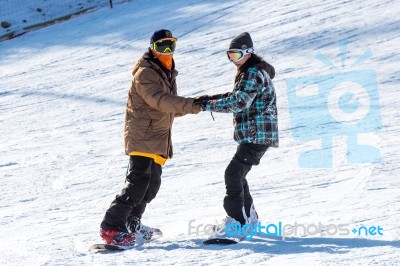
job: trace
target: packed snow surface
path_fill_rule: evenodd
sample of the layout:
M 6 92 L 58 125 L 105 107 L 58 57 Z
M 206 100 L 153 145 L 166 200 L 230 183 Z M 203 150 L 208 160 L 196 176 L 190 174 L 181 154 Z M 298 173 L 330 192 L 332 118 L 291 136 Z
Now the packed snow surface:
M 135 0 L 116 5 L 112 9 L 105 7 L 0 43 L 0 265 L 7 265 L 255 265 L 400 265 L 400 222 L 399 118 L 400 94 L 399 61 L 400 26 L 398 1 L 220 1 L 202 0 L 155 1 Z M 178 72 L 178 94 L 189 97 L 232 91 L 236 68 L 227 60 L 225 52 L 232 38 L 244 31 L 251 33 L 256 51 L 277 69 L 274 81 L 278 100 L 280 148 L 269 149 L 258 166 L 254 166 L 247 177 L 262 226 L 285 225 L 297 226 L 298 231 L 284 237 L 258 234 L 251 239 L 231 246 L 206 246 L 201 243 L 207 237 L 203 229 L 225 217 L 222 201 L 225 193 L 224 178 L 225 169 L 235 152 L 237 145 L 233 139 L 232 114 L 214 113 L 215 122 L 208 112 L 176 118 L 173 129 L 174 157 L 164 165 L 160 192 L 147 208 L 143 223 L 162 229 L 164 237 L 152 243 L 121 253 L 98 254 L 89 251 L 89 246 L 100 241 L 99 226 L 105 212 L 115 195 L 123 188 L 128 157 L 124 153 L 123 134 L 126 99 L 131 80 L 131 69 L 134 63 L 147 49 L 151 34 L 159 28 L 169 28 L 178 39 L 175 60 Z M 340 130 L 332 131 L 332 123 L 323 120 L 315 130 L 299 130 L 295 121 L 308 120 L 311 124 L 325 115 L 327 109 L 335 117 L 342 114 L 342 123 L 353 125 L 351 132 Z M 293 84 L 299 81 L 318 81 L 320 77 L 339 82 L 337 87 L 350 90 L 340 97 L 323 89 L 324 80 L 292 94 Z M 350 143 L 353 136 L 358 143 L 375 147 L 375 162 L 354 162 Z M 302 161 L 304 152 L 320 148 L 331 151 L 332 158 L 321 156 L 307 164 Z M 326 96 L 307 101 L 309 93 Z M 351 98 L 352 86 L 339 87 L 345 82 L 352 84 L 356 93 Z M 316 109 L 318 99 L 329 108 Z M 309 167 L 317 162 L 328 163 L 325 167 Z M 351 114 L 368 117 L 373 114 L 374 119 L 359 119 Z M 360 108 L 367 108 L 368 113 L 355 112 Z M 303 226 L 309 233 L 303 235 Z

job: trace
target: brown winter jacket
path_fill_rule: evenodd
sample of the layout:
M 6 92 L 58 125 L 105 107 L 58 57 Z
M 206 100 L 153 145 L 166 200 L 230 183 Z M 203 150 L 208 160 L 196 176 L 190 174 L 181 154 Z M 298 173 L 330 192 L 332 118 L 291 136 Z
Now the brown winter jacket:
M 194 99 L 177 96 L 176 78 L 178 71 L 174 69 L 170 71 L 163 70 L 161 66 L 157 61 L 149 50 L 137 61 L 133 69 L 133 78 L 132 85 L 129 92 L 126 109 L 125 126 L 125 132 L 124 136 L 125 142 L 125 153 L 128 155 L 133 152 L 144 152 L 163 156 L 165 158 L 172 158 L 171 128 L 173 123 L 174 117 L 187 114 L 192 113 Z

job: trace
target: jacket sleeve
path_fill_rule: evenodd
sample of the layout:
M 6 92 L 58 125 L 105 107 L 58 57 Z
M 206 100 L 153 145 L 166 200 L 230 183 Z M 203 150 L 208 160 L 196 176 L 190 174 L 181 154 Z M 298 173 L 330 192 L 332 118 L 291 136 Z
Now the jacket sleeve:
M 193 105 L 194 99 L 182 97 L 166 92 L 163 88 L 159 82 L 159 76 L 154 74 L 152 69 L 139 69 L 135 76 L 133 81 L 137 92 L 144 100 L 149 106 L 162 112 L 179 113 L 182 115 L 186 114 L 193 113 Z
M 187 114 L 178 113 L 174 113 L 174 117 L 176 118 L 181 117 L 186 115 Z
M 257 88 L 259 84 L 257 82 L 257 76 L 258 72 L 256 68 L 249 68 L 246 72 L 242 74 L 238 81 L 235 85 L 233 91 L 229 93 L 223 94 L 223 98 L 212 100 L 207 101 L 202 104 L 202 108 L 206 111 L 223 112 L 227 113 L 232 112 L 240 112 L 250 107 L 257 94 Z

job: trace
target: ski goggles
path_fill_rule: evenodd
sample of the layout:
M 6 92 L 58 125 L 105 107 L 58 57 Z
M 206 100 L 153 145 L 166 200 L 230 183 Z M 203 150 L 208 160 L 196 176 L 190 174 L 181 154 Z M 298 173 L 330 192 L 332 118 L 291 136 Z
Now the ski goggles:
M 169 39 L 164 39 L 153 43 L 151 48 L 159 53 L 166 54 L 173 54 L 175 50 L 176 46 L 176 39 L 174 38 L 167 38 Z
M 244 50 L 238 49 L 230 49 L 226 52 L 227 54 L 228 59 L 232 62 L 236 62 L 242 59 L 246 54 L 250 54 L 254 53 L 254 49 L 253 48 L 249 48 Z

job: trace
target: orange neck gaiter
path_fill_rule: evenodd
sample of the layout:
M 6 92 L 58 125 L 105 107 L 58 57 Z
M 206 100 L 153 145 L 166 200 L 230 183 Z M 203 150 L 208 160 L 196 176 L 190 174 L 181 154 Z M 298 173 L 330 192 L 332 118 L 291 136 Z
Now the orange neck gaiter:
M 169 54 L 169 55 L 159 53 L 156 51 L 152 49 L 151 50 L 151 51 L 155 57 L 156 58 L 161 62 L 163 66 L 167 68 L 168 70 L 172 70 L 173 64 L 173 54 Z

